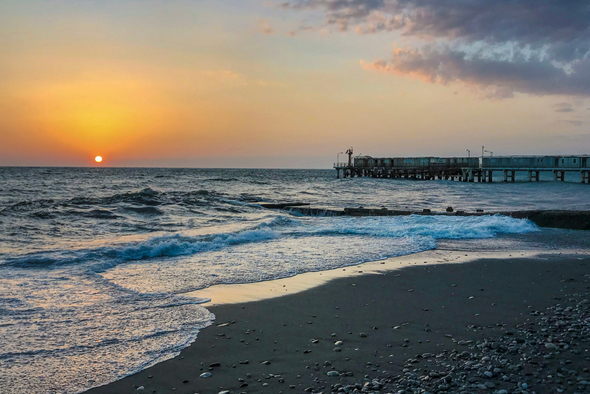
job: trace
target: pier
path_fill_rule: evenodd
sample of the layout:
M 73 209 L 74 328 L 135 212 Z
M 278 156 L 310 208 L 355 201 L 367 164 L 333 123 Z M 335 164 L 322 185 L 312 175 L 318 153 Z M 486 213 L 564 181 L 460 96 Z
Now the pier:
M 505 182 L 515 182 L 517 172 L 526 172 L 526 181 L 539 181 L 540 172 L 552 172 L 554 181 L 564 181 L 566 172 L 579 173 L 581 183 L 590 184 L 590 155 L 534 156 L 463 157 L 400 157 L 374 158 L 370 156 L 362 156 L 352 157 L 353 151 L 351 147 L 345 152 L 348 156 L 348 162 L 334 162 L 334 168 L 337 172 L 337 177 L 362 177 L 425 180 L 449 180 L 467 182 L 494 182 L 494 173 L 500 173 L 501 179 Z

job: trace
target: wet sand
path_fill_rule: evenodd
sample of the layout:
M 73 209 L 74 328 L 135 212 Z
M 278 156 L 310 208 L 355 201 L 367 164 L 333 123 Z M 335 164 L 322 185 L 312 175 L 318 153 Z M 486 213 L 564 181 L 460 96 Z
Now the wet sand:
M 325 273 L 332 280 L 291 289 L 292 294 L 281 296 L 243 303 L 230 303 L 245 295 L 221 297 L 230 288 L 217 287 L 205 295 L 212 298 L 210 309 L 216 316 L 215 324 L 201 331 L 196 341 L 177 357 L 105 386 L 92 389 L 87 393 L 219 393 L 227 390 L 231 393 L 344 392 L 384 392 L 406 381 L 414 369 L 427 370 L 422 354 L 440 355 L 436 360 L 462 352 L 483 339 L 509 338 L 535 319 L 545 316 L 538 313 L 556 305 L 577 302 L 590 292 L 590 255 L 546 255 L 517 257 L 513 252 L 498 259 L 485 258 L 462 264 L 449 263 L 465 257 L 463 253 L 434 251 L 412 256 L 414 262 L 401 269 L 390 270 L 403 259 L 391 259 L 387 262 L 348 268 L 351 275 L 334 279 Z M 493 381 L 494 390 L 505 389 L 509 392 L 548 392 L 551 382 L 565 387 L 565 392 L 578 392 L 578 382 L 590 379 L 587 368 L 590 364 L 588 338 L 579 339 L 553 353 L 542 345 L 548 338 L 536 338 L 545 331 L 533 329 L 523 342 L 540 361 L 531 364 L 539 369 L 511 371 L 511 364 L 488 380 L 480 376 L 461 383 L 461 373 L 455 377 L 458 386 L 442 382 L 436 392 L 484 392 L 486 387 L 465 390 L 465 384 L 475 385 Z M 576 381 L 568 386 L 567 379 L 555 376 L 565 363 L 569 369 L 576 371 Z M 289 284 L 274 283 L 253 293 L 289 291 Z M 507 354 L 511 354 L 511 346 L 524 346 L 510 339 Z M 522 378 L 528 380 L 528 386 L 520 386 Z M 204 373 L 211 373 L 210 378 L 199 377 Z M 476 371 L 481 375 L 483 366 Z

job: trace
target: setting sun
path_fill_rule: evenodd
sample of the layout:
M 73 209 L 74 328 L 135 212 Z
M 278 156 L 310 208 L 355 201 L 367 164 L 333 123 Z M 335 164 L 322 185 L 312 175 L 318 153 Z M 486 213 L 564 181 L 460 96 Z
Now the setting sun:
M 96 156 L 95 159 L 96 162 L 99 163 L 103 161 L 103 158 L 100 156 Z

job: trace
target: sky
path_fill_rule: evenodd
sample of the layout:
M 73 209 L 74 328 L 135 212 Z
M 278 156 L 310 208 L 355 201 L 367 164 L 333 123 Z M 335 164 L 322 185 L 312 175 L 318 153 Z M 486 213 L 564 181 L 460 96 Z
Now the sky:
M 173 0 L 0 0 L 0 166 L 81 166 L 331 168 L 339 153 L 352 146 L 356 154 L 375 156 L 466 156 L 466 149 L 480 153 L 482 145 L 495 156 L 521 154 L 590 154 L 590 2 L 573 0 Z M 93 161 L 98 154 L 105 158 L 99 165 Z

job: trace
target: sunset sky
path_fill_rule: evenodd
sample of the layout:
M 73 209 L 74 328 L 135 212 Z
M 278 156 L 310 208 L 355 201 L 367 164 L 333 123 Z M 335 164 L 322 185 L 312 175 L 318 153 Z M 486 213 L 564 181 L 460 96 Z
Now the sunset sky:
M 101 155 L 108 166 L 330 168 L 338 153 L 354 145 L 355 152 L 375 156 L 465 156 L 467 149 L 480 152 L 482 144 L 496 155 L 523 154 L 590 154 L 590 6 L 588 1 L 526 0 L 159 0 L 1 0 L 0 5 L 0 165 L 93 166 L 95 156 Z

